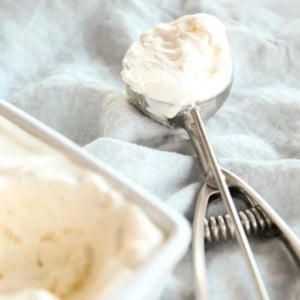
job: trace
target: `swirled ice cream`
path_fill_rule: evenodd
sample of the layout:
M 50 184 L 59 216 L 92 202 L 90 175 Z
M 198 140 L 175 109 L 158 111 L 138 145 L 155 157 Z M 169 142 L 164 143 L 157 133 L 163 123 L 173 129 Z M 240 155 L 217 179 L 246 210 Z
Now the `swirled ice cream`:
M 173 117 L 185 106 L 209 99 L 222 92 L 231 80 L 233 69 L 229 46 L 224 26 L 216 17 L 206 14 L 186 15 L 168 24 L 160 23 L 142 34 L 139 39 L 130 46 L 123 60 L 123 70 L 121 74 L 123 80 L 131 90 L 157 102 L 150 101 L 149 108 L 153 113 L 168 117 Z M 163 103 L 171 105 L 159 105 Z
M 0 267 L 0 300 L 70 300 L 99 299 L 135 271 L 163 242 L 164 235 L 148 218 L 140 208 L 126 200 L 119 192 L 115 190 L 100 176 L 77 165 L 62 154 L 24 131 L 7 120 L 0 116 Z

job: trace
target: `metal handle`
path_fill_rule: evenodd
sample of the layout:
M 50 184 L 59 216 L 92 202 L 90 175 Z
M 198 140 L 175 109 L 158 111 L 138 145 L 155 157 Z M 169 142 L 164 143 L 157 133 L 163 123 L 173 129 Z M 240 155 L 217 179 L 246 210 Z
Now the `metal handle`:
M 224 174 L 228 180 L 228 184 L 233 186 L 237 186 L 243 193 L 247 194 L 249 199 L 253 199 L 255 201 L 252 203 L 258 205 L 266 214 L 271 221 L 276 227 L 279 232 L 282 239 L 285 243 L 294 257 L 300 267 L 300 240 L 287 224 L 276 212 L 258 193 L 237 176 L 229 171 L 222 168 Z
M 228 188 L 227 184 L 219 166 L 211 146 L 198 110 L 194 107 L 191 112 L 194 123 L 195 136 L 199 138 L 199 142 L 201 149 L 196 149 L 197 154 L 202 153 L 199 157 L 201 163 L 205 165 L 207 164 L 212 173 L 215 182 L 221 195 L 221 197 L 224 202 L 225 206 L 233 221 L 235 229 L 237 240 L 245 258 L 248 265 L 251 271 L 252 277 L 256 286 L 261 299 L 264 300 L 268 300 L 269 298 L 268 294 L 261 276 L 249 243 L 240 220 L 234 203 Z M 197 231 L 193 233 L 194 239 L 200 238 L 198 237 L 198 227 L 193 228 Z

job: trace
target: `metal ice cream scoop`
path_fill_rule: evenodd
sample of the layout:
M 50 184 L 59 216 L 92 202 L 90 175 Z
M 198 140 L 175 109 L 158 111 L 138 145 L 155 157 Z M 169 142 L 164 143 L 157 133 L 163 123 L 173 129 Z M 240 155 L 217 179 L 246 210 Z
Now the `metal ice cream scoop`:
M 214 97 L 194 104 L 182 107 L 175 117 L 169 118 L 154 113 L 151 104 L 156 104 L 160 106 L 171 106 L 171 104 L 161 102 L 137 93 L 127 86 L 128 100 L 133 105 L 141 112 L 157 122 L 172 128 L 184 128 L 189 136 L 204 172 L 205 180 L 198 197 L 193 222 L 193 257 L 195 276 L 195 289 L 196 299 L 204 300 L 208 298 L 205 261 L 205 241 L 220 240 L 236 237 L 239 245 L 247 262 L 259 295 L 261 299 L 270 299 L 260 274 L 246 235 L 270 229 L 274 232 L 279 233 L 296 259 L 300 264 L 300 240 L 274 210 L 256 192 L 237 176 L 219 166 L 205 130 L 203 122 L 212 116 L 222 105 L 230 92 L 232 79 L 225 89 Z M 228 215 L 213 217 L 209 220 L 205 219 L 208 203 L 217 198 L 221 198 L 224 202 Z M 244 212 L 238 212 L 232 198 L 233 191 L 238 192 L 241 198 L 248 204 L 249 208 Z

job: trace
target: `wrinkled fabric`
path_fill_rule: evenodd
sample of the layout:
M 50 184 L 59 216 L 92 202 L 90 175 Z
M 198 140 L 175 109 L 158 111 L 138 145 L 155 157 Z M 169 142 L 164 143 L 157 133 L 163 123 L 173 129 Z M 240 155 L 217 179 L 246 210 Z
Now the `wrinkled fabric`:
M 96 156 L 183 214 L 191 221 L 196 197 L 204 177 L 185 133 L 180 130 L 171 130 L 144 117 L 126 102 L 125 89 L 120 77 L 122 59 L 129 45 L 145 30 L 160 22 L 168 22 L 185 14 L 204 12 L 215 14 L 226 24 L 234 62 L 234 82 L 230 96 L 222 108 L 206 123 L 211 142 L 221 165 L 238 174 L 260 193 L 280 214 L 300 236 L 299 206 L 300 181 L 300 6 L 294 1 L 239 1 L 155 0 L 143 1 L 133 0 L 45 1 L 16 1 L 0 0 L 1 43 L 0 52 L 0 96 L 41 120 L 81 145 Z M 234 242 L 210 246 L 207 252 L 208 283 L 211 299 L 258 299 L 254 286 L 238 248 Z M 279 240 L 250 239 L 256 258 L 272 299 L 300 299 L 300 288 L 299 269 Z M 171 276 L 162 296 L 162 300 L 194 300 L 191 253 L 189 252 Z M 218 205 L 211 208 L 213 214 L 220 213 L 223 209 Z

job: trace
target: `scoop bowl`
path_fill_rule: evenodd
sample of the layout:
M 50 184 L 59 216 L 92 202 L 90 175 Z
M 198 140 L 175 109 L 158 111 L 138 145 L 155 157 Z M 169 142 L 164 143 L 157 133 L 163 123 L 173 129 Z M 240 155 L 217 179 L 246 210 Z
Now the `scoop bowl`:
M 126 85 L 127 92 L 128 96 L 128 102 L 136 107 L 140 112 L 154 120 L 168 127 L 172 128 L 185 127 L 185 124 L 181 123 L 183 119 L 191 118 L 191 110 L 196 106 L 199 110 L 202 120 L 206 121 L 216 113 L 221 107 L 224 103 L 230 92 L 233 80 L 233 76 L 226 87 L 220 92 L 213 97 L 205 100 L 198 101 L 193 105 L 188 105 L 180 107 L 153 99 L 143 94 L 138 93 L 133 90 L 129 85 Z M 177 112 L 175 116 L 170 118 L 159 113 L 159 111 L 167 111 L 165 110 L 173 111 Z

